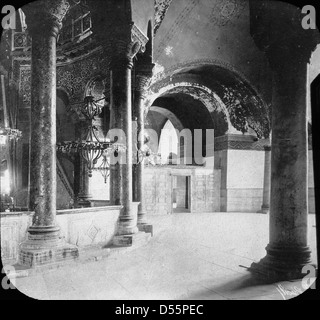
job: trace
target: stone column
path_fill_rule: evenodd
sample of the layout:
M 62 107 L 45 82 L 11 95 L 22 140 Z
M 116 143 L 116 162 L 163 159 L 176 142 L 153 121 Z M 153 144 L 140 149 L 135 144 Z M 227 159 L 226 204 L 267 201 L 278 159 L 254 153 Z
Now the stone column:
M 265 153 L 264 172 L 263 196 L 263 202 L 261 208 L 261 210 L 257 212 L 266 214 L 269 213 L 270 205 L 270 192 L 271 172 L 271 146 L 264 146 Z
M 258 270 L 266 273 L 269 278 L 281 278 L 293 279 L 302 276 L 302 267 L 310 263 L 311 252 L 307 242 L 308 211 L 307 192 L 307 119 L 306 115 L 307 97 L 307 61 L 302 61 L 297 58 L 293 60 L 291 54 L 290 67 L 274 71 L 274 94 L 272 115 L 273 119 L 272 124 L 271 192 L 269 242 L 266 248 L 267 256 L 258 263 L 252 265 L 253 270 Z
M 269 243 L 266 248 L 267 254 L 260 262 L 252 264 L 250 270 L 255 274 L 263 275 L 270 281 L 275 281 L 295 279 L 305 276 L 302 272 L 302 268 L 310 263 L 311 252 L 307 242 L 308 220 L 307 175 L 308 168 L 307 155 L 307 95 L 308 85 L 307 66 L 312 53 L 320 39 L 318 31 L 306 30 L 301 27 L 302 15 L 301 10 L 287 3 L 280 3 L 276 5 L 269 1 L 250 1 L 251 27 L 251 33 L 257 46 L 264 51 L 273 72 L 272 119 L 271 172 L 271 197 L 269 223 Z M 281 17 L 278 12 L 282 12 Z
M 76 209 L 79 205 L 78 204 L 80 191 L 81 167 L 81 160 L 80 155 L 79 153 L 75 153 L 73 162 L 74 166 L 74 177 L 73 181 L 74 187 L 74 206 Z
M 79 154 L 80 160 L 79 158 L 79 162 L 80 166 L 79 167 L 80 171 L 79 182 L 78 207 L 91 207 L 91 204 L 90 199 L 92 199 L 92 196 L 90 190 L 90 179 L 86 161 L 85 161 L 81 155 L 82 154 Z M 86 140 L 86 138 L 88 130 L 88 126 L 91 125 L 90 121 L 86 120 L 81 120 L 78 126 L 76 135 L 82 140 Z
M 145 142 L 145 118 L 144 120 L 145 114 L 144 101 L 146 97 L 147 84 L 151 77 L 154 64 L 147 65 L 138 67 L 137 66 L 136 73 L 134 96 L 134 120 L 137 121 L 137 133 L 136 137 L 137 141 L 135 141 L 138 150 L 142 149 Z M 138 228 L 142 231 L 146 229 L 143 227 L 147 225 L 145 204 L 144 187 L 144 158 L 141 162 L 137 156 L 137 162 L 133 165 L 134 195 L 134 201 L 139 202 L 138 209 Z
M 59 234 L 60 229 L 56 223 L 56 43 L 58 33 L 62 26 L 62 21 L 69 8 L 69 4 L 66 0 L 50 1 L 37 1 L 24 7 L 29 31 L 32 37 L 31 84 L 31 125 L 30 154 L 30 208 L 34 212 L 32 225 L 28 230 L 28 240 L 21 244 L 19 257 L 20 263 L 31 267 L 36 265 L 48 263 L 70 257 L 78 257 L 78 251 L 76 247 L 67 245 L 60 239 Z
M 115 129 L 122 130 L 126 140 L 126 150 L 123 159 L 125 163 L 114 164 L 114 159 L 111 155 L 110 164 L 110 193 L 111 203 L 122 206 L 119 220 L 117 236 L 113 240 L 114 244 L 120 244 L 124 238 L 128 238 L 133 239 L 138 230 L 137 225 L 137 218 L 136 207 L 133 201 L 132 188 L 132 105 L 131 83 L 133 60 L 139 51 L 144 51 L 148 39 L 138 27 L 134 24 L 132 14 L 131 1 L 127 0 L 123 1 L 88 1 L 88 4 L 91 9 L 92 25 L 93 32 L 97 40 L 101 43 L 104 53 L 110 62 L 110 130 Z M 113 140 L 113 136 L 109 134 L 109 137 Z
M 90 187 L 90 180 L 89 174 L 85 160 L 80 156 L 80 191 L 78 197 L 79 198 L 78 205 L 80 207 L 91 207 L 91 201 L 92 197 Z
M 137 222 L 137 218 L 134 213 L 132 201 L 133 200 L 132 193 L 132 119 L 131 71 L 133 66 L 133 59 L 140 49 L 140 42 L 132 42 L 130 36 L 128 40 L 122 39 L 114 40 L 113 43 L 116 49 L 112 58 L 110 67 L 111 71 L 111 129 L 121 129 L 125 135 L 126 143 L 125 159 L 123 157 L 124 163 L 114 164 L 111 171 L 111 188 L 113 188 L 113 203 L 117 204 L 118 200 L 123 207 L 120 214 L 118 235 L 128 235 L 138 233 Z

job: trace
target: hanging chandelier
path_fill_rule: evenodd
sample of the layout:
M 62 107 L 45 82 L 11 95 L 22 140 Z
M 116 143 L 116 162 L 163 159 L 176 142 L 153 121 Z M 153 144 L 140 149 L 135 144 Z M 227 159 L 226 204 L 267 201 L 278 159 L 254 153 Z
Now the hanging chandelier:
M 21 131 L 17 129 L 5 128 L 0 128 L 0 138 L 1 140 L 7 138 L 10 140 L 17 140 L 22 137 L 22 133 Z
M 94 100 L 94 97 L 91 95 L 87 96 L 86 96 L 84 100 L 84 105 L 81 111 L 81 112 L 86 118 L 86 119 L 91 121 L 95 119 L 95 117 L 100 115 L 102 111 L 102 106 L 97 103 L 101 101 L 106 99 L 104 98 L 103 98 L 99 100 Z
M 108 176 L 109 178 L 110 172 L 110 164 L 108 160 L 109 155 L 110 157 L 110 152 L 106 151 L 104 151 L 102 155 L 102 162 L 100 166 L 96 168 L 93 168 L 93 170 L 99 171 L 104 179 L 104 182 L 106 185 L 107 181 Z
M 127 149 L 124 145 L 110 141 L 100 141 L 98 137 L 98 128 L 91 123 L 101 114 L 103 106 L 98 104 L 99 101 L 105 100 L 105 98 L 98 100 L 94 100 L 94 96 L 90 95 L 85 97 L 83 107 L 80 111 L 90 123 L 88 126 L 87 132 L 85 140 L 72 141 L 68 141 L 57 143 L 57 152 L 66 153 L 80 153 L 81 157 L 85 160 L 88 171 L 88 176 L 92 178 L 92 171 L 97 169 L 101 171 L 105 180 L 108 178 L 103 175 L 107 175 L 109 170 L 109 162 L 104 158 L 109 156 L 115 152 L 123 152 Z M 94 167 L 103 154 L 104 157 L 100 169 Z

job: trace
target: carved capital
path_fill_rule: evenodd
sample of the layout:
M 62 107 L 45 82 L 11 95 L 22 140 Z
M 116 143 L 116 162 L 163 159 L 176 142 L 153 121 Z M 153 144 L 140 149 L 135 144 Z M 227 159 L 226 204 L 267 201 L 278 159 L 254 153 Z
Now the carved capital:
M 254 41 L 258 48 L 265 53 L 272 69 L 277 72 L 285 72 L 292 71 L 294 74 L 300 66 L 309 62 L 312 52 L 316 47 L 320 40 L 319 30 L 305 30 L 302 26 L 302 21 L 304 16 L 299 8 L 288 3 L 262 0 L 250 0 L 250 31 Z
M 58 34 L 62 27 L 62 22 L 66 15 L 70 7 L 69 1 L 65 0 L 39 0 L 31 3 L 23 7 L 23 9 L 26 15 L 26 21 L 29 32 L 32 37 L 39 35 L 43 35 L 43 33 L 48 33 L 56 38 Z
M 150 85 L 151 80 L 153 73 L 154 64 L 148 64 L 150 65 L 141 66 L 140 64 L 140 66 L 136 68 L 135 85 L 134 89 L 137 92 L 141 95 L 142 99 L 145 99 L 146 97 L 147 90 Z
M 111 32 L 106 33 L 106 37 L 103 42 L 103 46 L 107 54 L 110 58 L 111 62 L 111 68 L 116 68 L 120 66 L 125 66 L 131 69 L 133 66 L 133 58 L 140 52 L 144 52 L 148 39 L 141 31 L 138 27 L 132 23 L 128 26 L 120 27 L 115 27 Z

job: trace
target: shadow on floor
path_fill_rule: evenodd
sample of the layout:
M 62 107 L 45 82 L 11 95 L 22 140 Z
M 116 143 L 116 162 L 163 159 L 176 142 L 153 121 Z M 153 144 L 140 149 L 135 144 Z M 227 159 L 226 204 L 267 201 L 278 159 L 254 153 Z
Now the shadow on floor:
M 210 295 L 207 294 L 209 289 L 212 293 L 212 299 L 214 300 L 217 294 L 223 297 L 227 298 L 246 297 L 246 296 L 250 297 L 261 296 L 276 293 L 276 286 L 265 279 L 256 274 L 252 274 L 249 270 L 247 275 L 239 275 L 239 279 L 229 280 L 226 277 L 226 282 L 217 286 L 213 285 L 207 287 L 208 290 L 203 290 L 203 291 L 189 297 L 189 299 L 193 299 L 197 300 L 201 299 L 205 297 L 210 299 Z

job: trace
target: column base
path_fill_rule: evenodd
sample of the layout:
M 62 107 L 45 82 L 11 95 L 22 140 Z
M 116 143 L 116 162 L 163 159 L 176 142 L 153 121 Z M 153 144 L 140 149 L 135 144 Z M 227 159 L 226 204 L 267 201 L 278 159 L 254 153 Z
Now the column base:
M 84 208 L 88 207 L 92 207 L 92 205 L 91 201 L 85 199 L 81 199 L 77 202 L 77 206 L 80 207 Z
M 20 244 L 19 251 L 19 264 L 26 267 L 33 268 L 39 266 L 51 264 L 61 261 L 65 260 L 69 260 L 78 258 L 79 254 L 78 248 L 77 246 L 66 243 L 64 239 L 60 238 L 57 233 L 59 232 L 59 228 L 55 227 L 43 227 L 39 228 L 35 227 L 31 227 L 28 231 L 28 239 L 24 242 Z
M 257 211 L 257 213 L 268 214 L 269 214 L 270 208 L 271 207 L 263 207 L 263 205 L 259 211 Z
M 130 235 L 120 235 L 114 236 L 114 237 L 112 242 L 113 246 L 122 247 L 128 247 L 141 245 L 146 244 L 150 239 L 152 234 L 143 232 L 138 232 L 138 233 Z
M 123 224 L 125 223 L 120 223 L 119 228 L 118 226 L 117 236 L 122 236 L 131 235 L 135 234 L 139 232 L 139 230 L 137 226 L 127 225 Z
M 138 225 L 137 226 L 139 231 L 141 232 L 150 233 L 152 237 L 153 235 L 153 225 L 145 223 L 138 223 Z
M 267 255 L 257 263 L 253 263 L 248 270 L 254 275 L 260 278 L 262 278 L 268 282 L 274 282 L 290 280 L 300 279 L 306 276 L 306 273 L 302 272 L 303 267 L 307 265 L 312 265 L 310 260 L 311 252 L 309 247 L 299 247 L 279 246 L 269 245 L 266 247 Z

